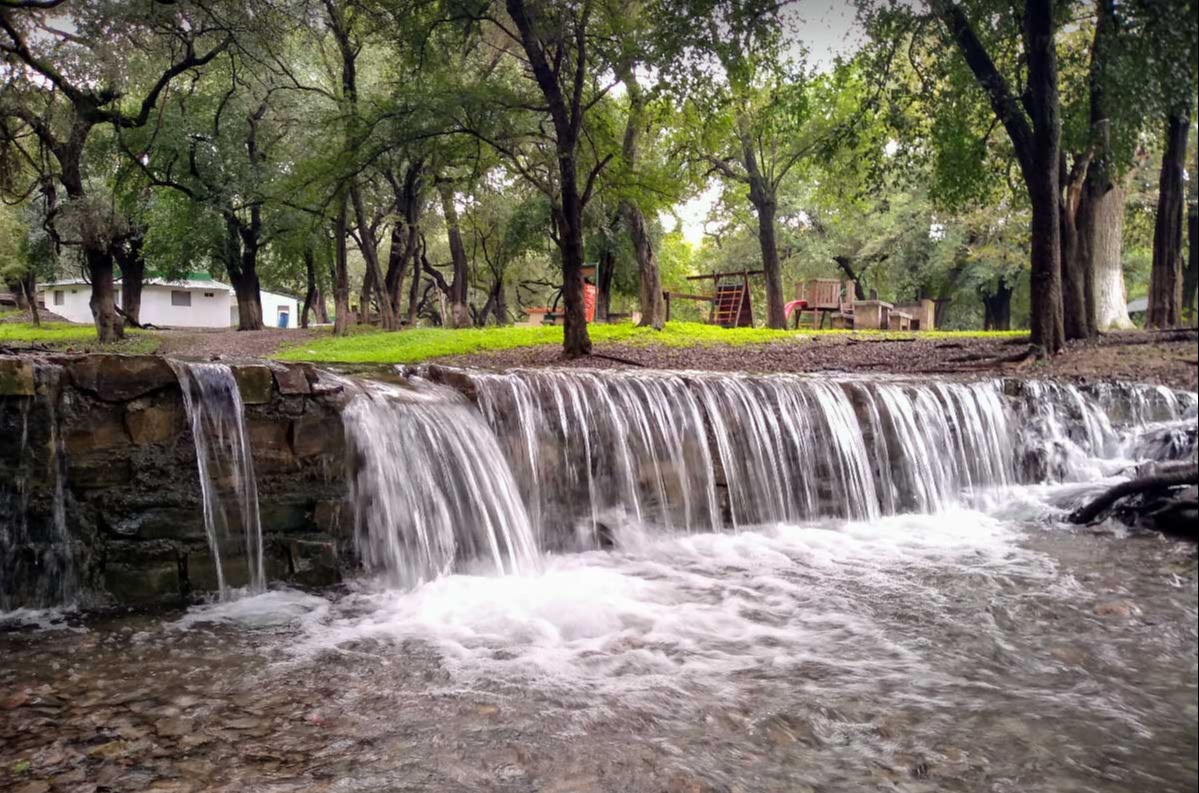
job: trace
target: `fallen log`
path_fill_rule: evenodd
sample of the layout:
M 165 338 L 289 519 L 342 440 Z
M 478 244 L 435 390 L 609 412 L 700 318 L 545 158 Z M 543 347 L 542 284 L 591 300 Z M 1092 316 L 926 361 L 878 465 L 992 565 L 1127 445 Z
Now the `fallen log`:
M 1111 508 L 1118 501 L 1129 496 L 1163 490 L 1174 487 L 1199 484 L 1199 466 L 1190 465 L 1184 468 L 1177 469 L 1129 480 L 1113 486 L 1087 504 L 1073 511 L 1068 519 L 1072 524 L 1089 524 Z

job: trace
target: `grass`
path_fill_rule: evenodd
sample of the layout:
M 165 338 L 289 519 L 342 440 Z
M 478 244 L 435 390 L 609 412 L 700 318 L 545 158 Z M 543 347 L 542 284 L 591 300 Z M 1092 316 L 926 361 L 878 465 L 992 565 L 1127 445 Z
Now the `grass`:
M 126 339 L 112 344 L 98 344 L 96 329 L 92 326 L 61 323 L 44 323 L 39 327 L 29 323 L 0 323 L 0 344 L 36 344 L 58 349 L 72 349 L 96 352 L 119 352 L 135 354 L 149 354 L 157 351 L 159 340 L 152 335 L 133 329 L 126 330 Z
M 368 363 L 381 364 L 414 363 L 434 358 L 519 348 L 563 344 L 563 328 L 556 326 L 539 326 L 452 330 L 440 328 L 426 328 L 393 332 L 366 330 L 342 337 L 324 336 L 280 351 L 275 357 L 281 360 L 333 363 Z M 923 334 L 876 331 L 783 331 L 760 328 L 725 329 L 707 324 L 671 322 L 661 333 L 627 324 L 606 325 L 598 324 L 589 327 L 591 338 L 596 344 L 652 345 L 677 348 L 712 346 L 738 346 L 825 336 L 853 336 L 864 340 L 906 338 L 993 338 L 1025 335 L 1021 332 L 1001 333 L 938 331 Z

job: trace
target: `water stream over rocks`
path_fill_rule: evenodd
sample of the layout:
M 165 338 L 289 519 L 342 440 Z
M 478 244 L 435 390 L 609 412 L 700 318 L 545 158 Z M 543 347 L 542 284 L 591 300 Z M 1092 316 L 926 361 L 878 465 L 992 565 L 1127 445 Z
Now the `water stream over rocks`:
M 165 614 L 99 616 L 22 611 L 0 617 L 0 788 L 20 790 L 293 791 L 905 791 L 1194 791 L 1198 773 L 1199 579 L 1194 547 L 1110 525 L 1082 530 L 1060 523 L 1069 510 L 1146 459 L 1194 459 L 1196 396 L 1147 387 L 992 381 L 960 382 L 588 372 L 437 373 L 393 385 L 346 383 L 347 474 L 358 552 L 370 572 L 333 591 L 272 590 Z M 226 449 L 229 423 L 208 442 Z M 216 401 L 197 382 L 193 397 Z
M 183 401 L 195 444 L 205 531 L 212 556 L 220 598 L 230 597 L 225 567 L 232 542 L 234 555 L 240 555 L 246 565 L 249 591 L 253 593 L 265 591 L 266 581 L 263 552 L 263 540 L 256 481 L 245 423 L 244 410 L 239 387 L 229 366 L 219 363 L 195 363 L 171 360 L 170 364 L 179 380 Z

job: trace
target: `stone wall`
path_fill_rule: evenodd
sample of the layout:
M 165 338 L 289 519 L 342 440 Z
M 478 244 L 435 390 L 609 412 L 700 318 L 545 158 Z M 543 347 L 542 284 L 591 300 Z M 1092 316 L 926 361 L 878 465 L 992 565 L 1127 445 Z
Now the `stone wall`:
M 184 602 L 216 589 L 215 573 L 206 537 L 195 448 L 175 374 L 164 359 L 151 356 L 90 355 L 86 356 L 0 357 L 0 608 L 54 604 L 66 587 L 78 602 L 91 606 Z M 241 392 L 259 493 L 268 578 L 300 585 L 327 585 L 338 581 L 351 551 L 351 516 L 345 504 L 344 439 L 339 412 L 344 396 L 341 385 L 305 365 L 256 364 L 231 364 Z M 245 560 L 225 564 L 229 583 L 237 586 Z M 71 542 L 60 542 L 64 528 Z

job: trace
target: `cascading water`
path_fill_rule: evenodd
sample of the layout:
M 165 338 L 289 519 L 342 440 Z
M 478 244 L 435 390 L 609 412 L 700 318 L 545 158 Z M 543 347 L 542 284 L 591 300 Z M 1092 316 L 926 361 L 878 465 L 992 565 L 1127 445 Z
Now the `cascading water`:
M 171 360 L 171 365 L 177 376 L 195 444 L 205 528 L 213 560 L 220 596 L 224 599 L 230 595 L 229 556 L 243 550 L 247 568 L 246 582 L 251 592 L 262 592 L 266 587 L 262 532 L 255 475 L 244 420 L 244 408 L 237 383 L 229 366 L 218 363 L 194 363 Z M 241 550 L 228 544 L 238 533 L 242 536 Z
M 533 571 L 538 561 L 537 543 L 517 486 L 491 432 L 462 396 L 446 388 L 417 382 L 408 390 L 371 383 L 348 404 L 344 416 L 352 468 L 350 494 L 355 510 L 357 547 L 366 566 L 385 574 L 392 584 L 409 587 L 471 564 L 487 564 L 503 574 Z
M 1148 421 L 1179 421 L 1195 405 L 1195 397 L 1151 386 L 1108 386 L 1085 390 L 1068 384 L 1028 382 L 1005 394 L 1006 381 L 915 383 L 903 381 L 764 376 L 554 370 L 469 374 L 479 406 L 512 466 L 535 525 L 547 548 L 601 546 L 609 532 L 626 524 L 668 532 L 791 523 L 823 517 L 866 519 L 903 512 L 936 513 L 988 489 L 1028 481 L 1090 478 L 1100 474 L 1095 461 L 1133 456 L 1136 436 Z
M 544 371 L 510 375 L 480 375 L 475 378 L 481 411 L 500 440 L 500 446 L 518 475 L 520 490 L 536 527 L 567 526 L 584 539 L 583 546 L 595 547 L 611 537 L 600 536 L 628 525 L 658 525 L 669 530 L 698 530 L 719 524 L 719 505 L 713 461 L 705 437 L 702 406 L 682 378 L 669 375 L 653 378 L 624 378 L 585 372 Z M 563 545 L 559 536 L 542 537 L 550 549 Z

